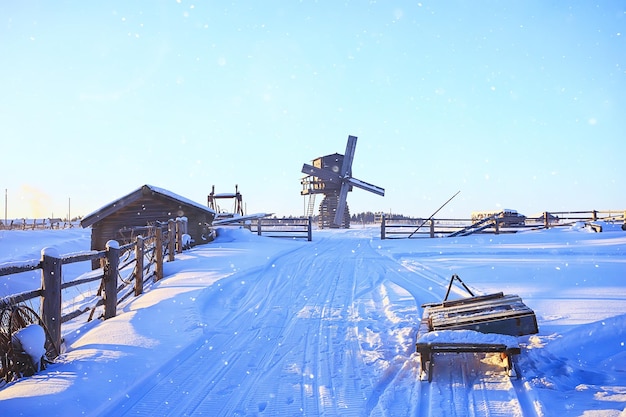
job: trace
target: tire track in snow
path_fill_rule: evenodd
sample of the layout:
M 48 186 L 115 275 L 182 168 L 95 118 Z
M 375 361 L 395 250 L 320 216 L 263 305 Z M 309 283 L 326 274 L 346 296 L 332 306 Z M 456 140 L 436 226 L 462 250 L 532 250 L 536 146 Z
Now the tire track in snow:
M 534 408 L 531 392 L 524 388 L 522 380 L 511 379 L 499 365 L 496 354 L 487 354 L 462 353 L 458 354 L 442 354 L 436 355 L 433 378 L 433 382 L 420 381 L 421 387 L 421 403 L 415 415 L 425 417 L 431 416 L 506 417 L 539 417 L 543 414 Z
M 344 279 L 352 266 L 342 267 L 349 257 L 338 262 L 336 252 L 343 245 L 334 245 L 314 251 L 307 262 L 278 259 L 270 272 L 267 268 L 253 278 L 249 274 L 243 277 L 235 276 L 222 284 L 222 289 L 234 295 L 227 305 L 231 315 L 225 314 L 218 322 L 211 325 L 203 346 L 187 358 L 136 401 L 134 406 L 129 402 L 127 415 L 185 415 L 207 413 L 214 415 L 235 415 L 268 410 L 276 402 L 281 403 L 275 392 L 268 394 L 266 400 L 259 399 L 260 387 L 267 386 L 266 374 L 275 376 L 296 362 L 285 362 L 291 351 L 298 351 L 298 345 L 305 345 L 304 353 L 300 352 L 302 371 L 300 377 L 301 401 L 295 401 L 295 395 L 289 394 L 283 399 L 282 405 L 296 411 L 317 415 L 322 409 L 338 414 L 333 376 L 334 358 L 339 354 L 330 341 L 337 336 L 333 323 L 340 322 L 341 316 L 336 316 L 337 310 L 345 310 L 350 306 L 355 284 Z M 259 331 L 273 334 L 267 339 L 274 346 L 260 355 L 252 355 L 253 345 L 259 345 Z M 302 321 L 290 319 L 308 308 L 312 314 L 306 328 L 298 328 Z M 237 281 L 244 279 L 251 286 L 245 291 L 237 286 Z M 287 274 L 302 281 L 298 285 L 290 285 Z M 200 381 L 195 390 L 186 385 L 184 381 Z M 332 275 L 333 279 L 319 279 L 320 273 Z M 274 323 L 271 329 L 262 326 L 267 323 Z M 250 358 L 250 366 L 241 365 Z M 301 253 L 293 259 L 305 258 Z M 250 404 L 250 398 L 256 398 L 254 404 Z M 255 327 L 256 317 L 261 324 Z M 177 404 L 174 410 L 169 404 Z
M 435 381 L 432 385 L 418 381 L 419 363 L 414 353 L 414 328 L 421 317 L 420 304 L 442 298 L 448 284 L 426 267 L 413 269 L 371 248 L 369 238 L 339 237 L 322 239 L 271 259 L 264 267 L 240 272 L 219 281 L 200 296 L 204 306 L 205 333 L 195 346 L 183 350 L 180 355 L 162 366 L 158 375 L 147 379 L 153 382 L 134 389 L 116 411 L 134 416 L 243 415 L 442 415 L 439 402 L 453 398 L 448 386 Z M 490 386 L 467 387 L 474 379 L 459 379 L 455 398 L 462 398 L 475 389 L 474 399 L 465 401 L 465 405 L 476 410 L 475 415 L 499 415 L 482 412 L 480 406 L 492 398 L 492 394 L 477 392 Z M 459 410 L 452 408 L 452 415 L 461 415 Z M 492 403 L 482 408 L 490 411 Z
M 162 367 L 162 375 L 152 387 L 145 389 L 139 387 L 125 404 L 120 405 L 120 410 L 127 409 L 127 415 L 164 416 L 191 415 L 194 410 L 202 414 L 202 408 L 207 408 L 208 415 L 212 415 L 225 402 L 221 400 L 228 391 L 233 389 L 234 376 L 244 379 L 248 372 L 245 368 L 234 371 L 227 367 L 241 357 L 241 351 L 250 353 L 246 346 L 232 344 L 238 340 L 237 331 L 228 330 L 253 316 L 254 302 L 260 303 L 259 297 L 253 297 L 264 292 L 251 291 L 238 295 L 240 291 L 237 287 L 243 279 L 266 272 L 272 268 L 273 264 L 270 260 L 269 265 L 259 271 L 246 271 L 241 274 L 236 274 L 219 282 L 218 288 L 213 289 L 215 293 L 230 292 L 239 302 L 239 310 L 231 308 L 224 309 L 221 319 L 216 323 L 207 323 L 211 330 L 206 332 L 204 340 L 199 340 L 198 345 L 194 352 L 186 356 L 191 349 L 185 349 L 182 357 L 176 357 Z M 259 343 L 259 331 L 254 329 L 246 342 Z M 217 351 L 230 346 L 230 352 L 225 350 Z M 235 311 L 234 315 L 229 315 L 227 311 Z M 213 402 L 217 402 L 217 407 L 211 407 Z M 265 334 L 266 341 L 272 338 Z M 213 397 L 217 401 L 211 401 Z
M 440 416 L 508 416 L 541 417 L 544 413 L 537 409 L 532 390 L 521 380 L 512 379 L 504 374 L 504 369 L 494 367 L 493 362 L 482 360 L 483 355 L 465 353 L 461 354 L 437 355 L 433 384 L 419 380 L 419 357 L 416 353 L 405 363 L 403 368 L 379 395 L 382 409 L 381 415 Z M 387 279 L 398 284 L 410 292 L 416 300 L 423 300 L 418 304 L 441 300 L 449 283 L 449 277 L 445 277 L 435 272 L 436 268 L 430 266 L 422 260 L 412 259 L 408 261 L 389 257 L 397 262 L 397 268 L 388 270 Z M 400 395 L 395 391 L 404 378 L 414 378 L 415 384 L 412 389 Z M 453 286 L 452 292 L 467 297 L 466 291 L 458 286 Z M 407 371 L 409 367 L 413 372 Z

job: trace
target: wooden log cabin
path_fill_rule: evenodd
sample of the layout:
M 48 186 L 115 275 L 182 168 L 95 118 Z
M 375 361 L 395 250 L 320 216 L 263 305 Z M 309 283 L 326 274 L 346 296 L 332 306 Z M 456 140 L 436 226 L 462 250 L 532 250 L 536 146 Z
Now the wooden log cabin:
M 193 245 L 206 243 L 212 240 L 211 226 L 216 214 L 214 210 L 164 189 L 148 185 L 144 185 L 136 190 L 110 203 L 82 219 L 81 224 L 83 228 L 92 227 L 91 244 L 91 250 L 104 250 L 107 241 L 115 240 L 122 244 L 128 243 L 132 237 L 142 233 L 137 231 L 144 227 L 154 225 L 158 222 L 166 223 L 168 220 L 183 217 L 187 218 L 187 232 L 191 237 Z

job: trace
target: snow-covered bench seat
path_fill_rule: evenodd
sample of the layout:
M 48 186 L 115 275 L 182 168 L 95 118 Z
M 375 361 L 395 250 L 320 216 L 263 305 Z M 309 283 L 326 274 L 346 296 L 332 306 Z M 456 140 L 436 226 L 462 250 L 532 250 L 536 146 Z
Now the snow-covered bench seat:
M 418 335 L 416 346 L 416 351 L 420 354 L 421 368 L 421 380 L 426 374 L 429 382 L 432 382 L 433 364 L 433 355 L 439 353 L 500 353 L 502 359 L 507 372 L 510 376 L 514 367 L 513 356 L 521 353 L 521 350 L 516 337 L 500 334 L 483 333 L 471 330 L 442 330 L 423 333 Z

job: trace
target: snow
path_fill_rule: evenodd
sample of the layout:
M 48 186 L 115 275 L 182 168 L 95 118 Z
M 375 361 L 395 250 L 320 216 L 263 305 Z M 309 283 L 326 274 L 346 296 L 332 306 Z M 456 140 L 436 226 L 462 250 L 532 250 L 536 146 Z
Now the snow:
M 500 334 L 487 334 L 469 330 L 440 330 L 426 333 L 420 336 L 417 340 L 418 343 L 424 343 L 428 344 L 441 343 L 468 344 L 472 345 L 480 344 L 503 345 L 509 348 L 518 347 L 519 343 L 517 338 L 512 336 Z
M 173 200 L 176 200 L 184 203 L 190 206 L 195 207 L 203 211 L 207 211 L 215 214 L 214 210 L 208 207 L 198 203 L 190 199 L 184 197 L 165 189 L 147 184 L 146 184 L 131 192 L 126 196 L 112 202 L 106 206 L 115 206 L 119 203 L 121 203 L 123 199 L 131 195 L 140 191 L 145 187 L 151 191 L 160 194 Z M 99 209 L 90 213 L 83 218 L 87 219 L 97 214 L 103 208 L 99 208 Z
M 58 257 L 59 255 L 57 248 L 53 247 L 46 247 L 41 250 L 41 255 L 43 256 L 54 257 Z
M 313 241 L 265 238 L 238 227 L 219 229 L 216 240 L 176 255 L 176 261 L 164 264 L 164 279 L 150 286 L 142 296 L 123 302 L 115 318 L 87 323 L 84 316 L 64 326 L 64 351 L 54 364 L 30 378 L 24 378 L 0 388 L 0 414 L 32 416 L 107 415 L 226 415 L 323 415 L 414 416 L 418 415 L 619 416 L 626 415 L 626 255 L 626 231 L 606 225 L 600 234 L 579 223 L 571 227 L 498 235 L 476 235 L 454 238 L 380 240 L 378 227 L 314 231 Z M 539 334 L 515 338 L 523 350 L 517 357 L 521 379 L 508 378 L 497 355 L 467 354 L 443 354 L 436 357 L 433 383 L 419 380 L 420 364 L 414 345 L 423 303 L 441 302 L 452 274 L 458 274 L 476 295 L 500 292 L 519 295 L 538 317 Z M 0 264 L 38 259 L 42 247 L 55 247 L 62 254 L 89 251 L 89 230 L 0 231 Z M 37 288 L 40 279 L 36 271 L 0 278 L 0 295 Z M 83 273 L 73 263 L 63 270 L 65 282 Z M 426 337 L 463 338 L 463 334 L 444 331 Z M 466 297 L 465 289 L 453 287 L 451 298 Z M 469 341 L 478 336 L 465 333 Z
M 30 324 L 17 331 L 12 335 L 15 340 L 19 342 L 19 345 L 24 352 L 29 355 L 36 370 L 39 369 L 41 360 L 45 353 L 45 346 L 46 338 L 44 328 L 37 324 Z

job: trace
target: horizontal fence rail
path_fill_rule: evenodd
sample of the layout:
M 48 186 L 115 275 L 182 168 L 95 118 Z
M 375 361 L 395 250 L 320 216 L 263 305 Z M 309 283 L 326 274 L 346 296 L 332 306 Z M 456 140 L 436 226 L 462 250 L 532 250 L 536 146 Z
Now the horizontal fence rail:
M 293 218 L 261 218 L 254 222 L 250 223 L 249 227 L 251 231 L 258 234 L 259 236 L 264 235 L 269 237 L 292 238 L 305 238 L 309 241 L 312 241 L 312 217 L 295 217 Z
M 595 222 L 599 221 L 614 222 L 625 224 L 626 210 L 590 210 L 588 211 L 553 212 L 545 212 L 537 217 L 527 217 L 521 224 L 509 225 L 507 219 L 500 218 L 495 215 L 474 222 L 470 219 L 433 219 L 396 217 L 383 215 L 381 219 L 381 239 L 423 237 L 427 234 L 429 238 L 439 237 L 446 237 L 465 236 L 475 233 L 489 233 L 493 234 L 506 233 L 514 233 L 521 230 L 547 228 L 562 226 L 570 226 L 578 222 Z M 597 231 L 601 228 L 592 225 Z
M 0 268 L 0 276 L 16 274 L 41 269 L 41 288 L 0 298 L 0 309 L 12 308 L 27 301 L 39 298 L 40 317 L 57 353 L 61 344 L 61 325 L 91 310 L 88 320 L 92 319 L 97 308 L 104 305 L 103 319 L 115 317 L 118 304 L 133 295 L 137 296 L 141 294 L 146 283 L 151 279 L 155 282 L 163 278 L 163 260 L 173 261 L 176 253 L 181 253 L 185 248 L 183 235 L 186 228 L 182 224 L 184 219 L 171 220 L 164 226 L 147 227 L 141 231 L 147 236 L 137 235 L 132 242 L 125 245 L 119 245 L 117 241 L 109 241 L 105 250 L 70 254 L 61 256 L 52 248 L 43 249 L 40 260 L 3 264 Z M 99 281 L 100 285 L 96 295 L 88 302 L 63 314 L 63 290 Z M 68 282 L 62 282 L 62 265 L 93 260 L 100 261 L 101 267 Z

